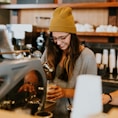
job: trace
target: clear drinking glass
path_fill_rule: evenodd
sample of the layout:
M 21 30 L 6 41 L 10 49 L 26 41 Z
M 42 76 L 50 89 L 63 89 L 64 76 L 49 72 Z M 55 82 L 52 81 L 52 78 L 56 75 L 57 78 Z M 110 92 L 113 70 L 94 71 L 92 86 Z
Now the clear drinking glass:
M 52 92 L 55 91 L 55 88 L 52 88 L 57 86 L 56 83 L 54 83 L 52 80 L 47 80 L 47 94 L 50 92 Z M 55 102 L 54 100 L 48 99 L 48 97 L 47 97 L 47 101 Z M 48 95 L 47 95 L 48 96 Z

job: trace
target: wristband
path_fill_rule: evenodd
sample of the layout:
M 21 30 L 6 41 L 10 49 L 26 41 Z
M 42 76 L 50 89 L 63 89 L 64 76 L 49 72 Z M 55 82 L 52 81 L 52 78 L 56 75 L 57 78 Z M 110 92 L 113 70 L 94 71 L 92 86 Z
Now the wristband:
M 107 104 L 110 104 L 108 103 L 112 102 L 112 95 L 111 97 L 110 93 L 104 93 L 110 97 L 110 99 Z

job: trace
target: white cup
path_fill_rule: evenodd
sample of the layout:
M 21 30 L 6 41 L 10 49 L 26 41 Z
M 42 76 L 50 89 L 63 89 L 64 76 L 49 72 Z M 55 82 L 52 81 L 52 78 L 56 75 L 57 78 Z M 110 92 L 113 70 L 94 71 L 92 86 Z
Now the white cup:
M 84 75 L 80 75 L 77 77 L 77 81 L 75 91 L 73 102 L 73 106 L 71 114 L 71 118 L 90 118 L 87 116 L 90 116 L 98 114 L 102 112 L 102 95 L 101 97 L 102 91 L 102 84 L 101 77 L 96 75 L 84 74 L 86 75 L 82 74 Z
M 52 118 L 53 117 L 53 113 L 52 113 L 48 111 L 40 111 L 35 114 L 35 115 L 39 117 L 37 118 Z

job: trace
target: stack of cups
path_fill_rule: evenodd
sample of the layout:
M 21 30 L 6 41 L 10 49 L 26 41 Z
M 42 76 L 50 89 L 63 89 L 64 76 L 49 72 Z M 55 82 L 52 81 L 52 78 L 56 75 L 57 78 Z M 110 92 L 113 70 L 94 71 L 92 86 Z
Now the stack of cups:
M 116 60 L 115 49 L 110 49 L 109 61 L 109 65 L 110 73 L 113 73 L 113 69 L 115 68 Z
M 103 53 L 102 60 L 102 64 L 106 65 L 107 68 L 108 66 L 108 50 L 107 49 L 103 49 Z
M 100 53 L 96 53 L 96 62 L 97 64 L 101 64 L 102 56 L 102 54 Z

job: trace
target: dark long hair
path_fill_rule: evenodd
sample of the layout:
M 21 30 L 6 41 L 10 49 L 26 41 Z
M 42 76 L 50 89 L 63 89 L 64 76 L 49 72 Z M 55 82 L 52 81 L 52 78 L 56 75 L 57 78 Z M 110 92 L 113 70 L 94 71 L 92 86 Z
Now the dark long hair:
M 74 66 L 78 57 L 80 54 L 80 42 L 77 35 L 75 34 L 71 34 L 70 46 L 69 46 L 67 54 L 66 52 L 66 56 L 67 58 L 65 59 L 63 67 L 64 67 L 64 72 L 60 76 L 59 78 L 65 81 L 66 81 L 72 77 L 72 73 L 74 69 Z M 52 33 L 50 33 L 49 40 L 48 39 L 46 43 L 47 51 L 47 57 L 49 66 L 53 68 L 54 70 L 54 72 L 52 74 L 52 78 L 54 78 L 55 74 L 56 68 L 61 59 L 62 55 L 62 51 L 53 41 Z

